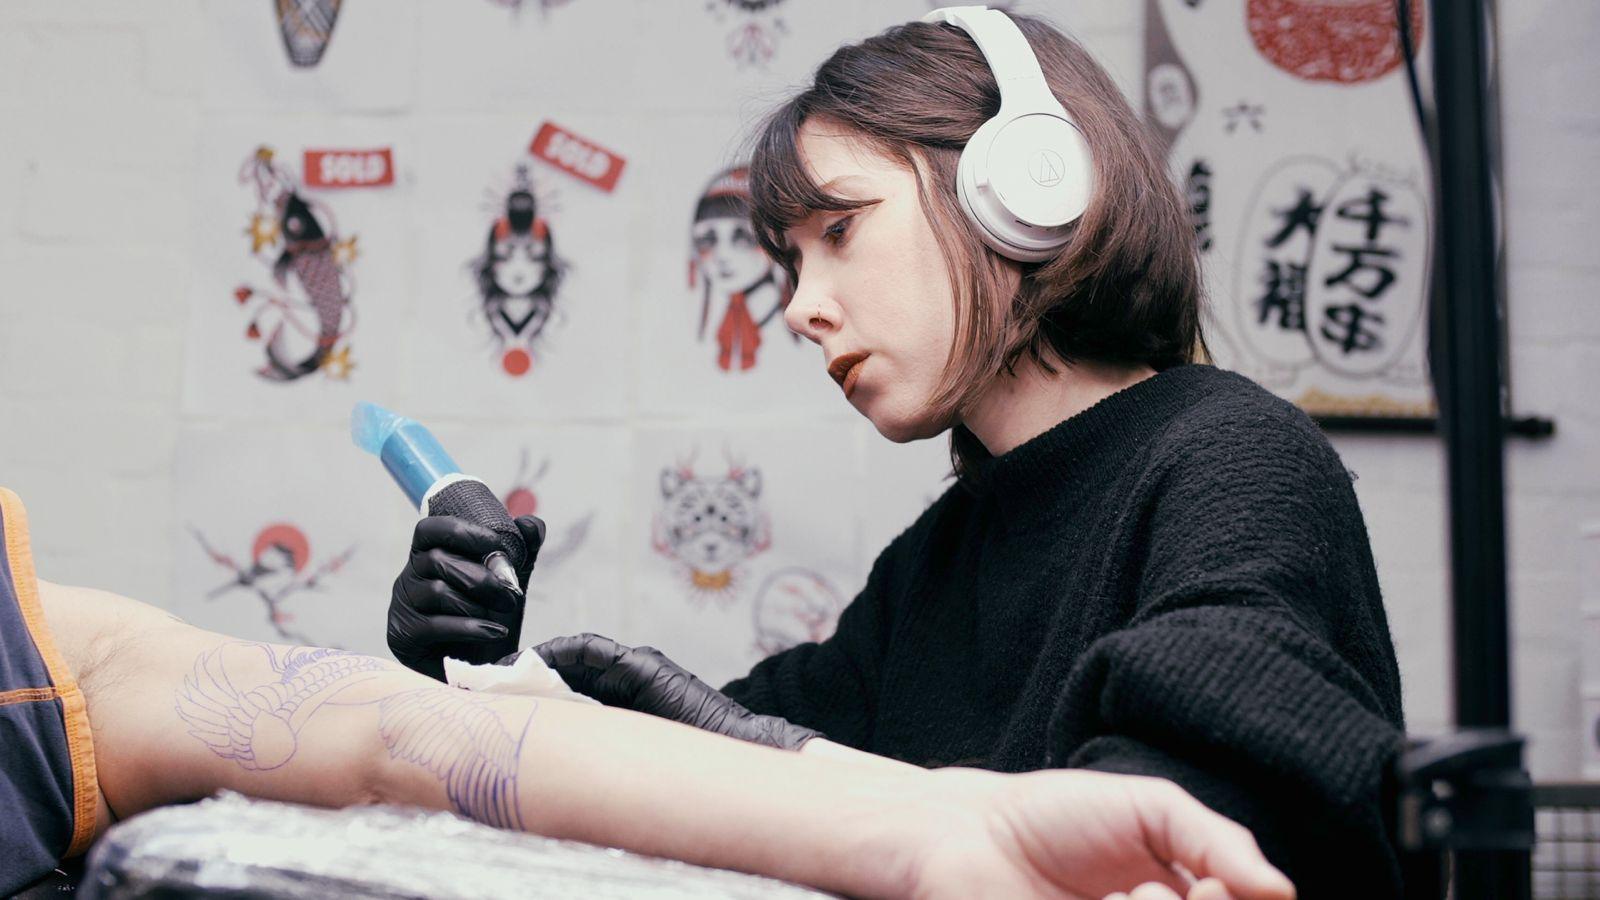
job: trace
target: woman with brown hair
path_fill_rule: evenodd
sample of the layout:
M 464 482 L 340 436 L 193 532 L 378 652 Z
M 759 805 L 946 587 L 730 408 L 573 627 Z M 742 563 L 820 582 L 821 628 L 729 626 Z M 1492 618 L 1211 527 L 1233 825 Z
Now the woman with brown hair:
M 1010 772 L 1066 767 L 1165 777 L 1247 828 L 1306 896 L 1387 896 L 1400 889 L 1382 786 L 1403 735 L 1398 673 L 1362 515 L 1339 457 L 1305 414 L 1244 378 L 1202 364 L 1201 287 L 1192 227 L 1155 145 L 1110 78 L 1081 46 L 1040 20 L 966 8 L 895 28 L 834 53 L 804 90 L 765 121 L 749 171 L 757 236 L 797 286 L 785 315 L 790 328 L 821 346 L 827 372 L 883 435 L 899 443 L 950 432 L 955 483 L 883 552 L 831 638 L 777 653 L 717 693 L 650 648 L 630 649 L 593 635 L 554 639 L 535 649 L 579 690 L 615 704 L 806 753 L 866 753 L 923 766 L 961 765 Z M 491 576 L 456 566 L 442 574 L 427 552 L 473 538 L 464 524 L 453 538 L 419 542 L 391 605 L 391 645 L 401 658 L 438 658 L 424 634 L 392 625 L 447 590 L 452 608 L 487 616 L 505 602 Z M 1039 132 L 1038 147 L 1005 145 L 1016 125 Z

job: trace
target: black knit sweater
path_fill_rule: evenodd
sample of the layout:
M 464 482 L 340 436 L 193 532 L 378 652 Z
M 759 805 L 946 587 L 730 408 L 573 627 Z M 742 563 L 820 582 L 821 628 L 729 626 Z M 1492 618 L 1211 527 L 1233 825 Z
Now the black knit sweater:
M 1295 881 L 1302 896 L 1392 896 L 1400 878 L 1385 826 L 1384 773 L 1402 738 L 1399 677 L 1364 523 L 1346 469 L 1316 426 L 1298 409 L 1236 374 L 1196 365 L 1161 371 L 983 465 L 969 485 L 955 484 L 882 552 L 831 639 L 775 654 L 723 690 L 750 709 L 818 729 L 839 743 L 926 766 L 969 765 L 1007 772 L 1071 766 L 1169 778 L 1214 809 L 1251 828 L 1267 855 Z

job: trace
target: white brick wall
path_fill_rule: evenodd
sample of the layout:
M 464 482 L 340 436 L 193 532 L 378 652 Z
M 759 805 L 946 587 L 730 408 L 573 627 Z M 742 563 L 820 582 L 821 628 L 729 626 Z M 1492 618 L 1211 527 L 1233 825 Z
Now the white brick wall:
M 192 211 L 204 74 L 199 0 L 7 1 L 0 4 L 0 423 L 0 482 L 20 492 L 30 506 L 40 573 L 54 580 L 104 586 L 158 602 L 172 590 L 174 459 L 190 266 Z M 1579 775 L 1579 524 L 1600 518 L 1600 262 L 1591 237 L 1600 219 L 1600 53 L 1600 5 L 1588 0 L 1517 0 L 1501 8 L 1511 371 L 1516 407 L 1556 418 L 1558 436 L 1542 442 L 1511 440 L 1508 452 L 1509 526 L 1518 726 L 1532 737 L 1532 770 L 1542 780 Z M 1334 442 L 1358 476 L 1357 489 L 1367 517 L 1404 674 L 1408 717 L 1415 733 L 1441 729 L 1449 719 L 1443 478 L 1437 441 L 1422 438 L 1339 437 Z M 1059 3 L 1061 17 L 1102 55 L 1125 89 L 1137 83 L 1139 3 L 1076 0 Z

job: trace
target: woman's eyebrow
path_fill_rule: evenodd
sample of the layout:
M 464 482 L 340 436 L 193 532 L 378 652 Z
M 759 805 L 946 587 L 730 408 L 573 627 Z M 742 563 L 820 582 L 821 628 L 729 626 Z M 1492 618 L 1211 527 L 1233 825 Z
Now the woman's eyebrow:
M 821 184 L 818 189 L 824 193 L 828 193 L 833 188 L 843 183 L 861 177 L 853 174 L 844 174 L 835 177 Z

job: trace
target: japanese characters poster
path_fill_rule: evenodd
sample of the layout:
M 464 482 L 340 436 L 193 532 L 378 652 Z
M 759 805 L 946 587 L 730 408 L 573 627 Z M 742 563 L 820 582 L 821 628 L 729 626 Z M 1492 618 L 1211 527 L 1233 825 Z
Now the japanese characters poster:
M 1189 202 L 1211 305 L 1206 324 L 1209 346 L 1218 365 L 1240 371 L 1316 415 L 1431 417 L 1434 408 L 1425 363 L 1425 296 L 1433 224 L 1428 171 L 1398 47 L 1394 5 L 1386 0 L 1310 4 L 1289 0 L 1147 0 L 1144 102 L 1149 125 L 1167 142 L 1169 164 Z M 1420 4 L 1414 4 L 1413 33 L 1427 40 Z

